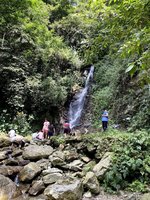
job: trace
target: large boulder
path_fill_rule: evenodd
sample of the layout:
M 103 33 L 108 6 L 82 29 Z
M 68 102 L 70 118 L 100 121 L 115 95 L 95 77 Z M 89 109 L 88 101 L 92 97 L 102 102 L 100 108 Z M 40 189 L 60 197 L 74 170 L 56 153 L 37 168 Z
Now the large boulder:
M 85 177 L 83 183 L 84 187 L 90 191 L 90 192 L 94 194 L 98 194 L 100 191 L 100 186 L 98 181 L 97 178 L 93 172 L 88 172 Z
M 14 195 L 13 195 L 16 191 L 16 186 L 14 182 L 10 179 L 0 174 L 0 191 L 1 195 L 0 193 L 1 196 L 0 197 L 3 199 L 7 199 L 5 200 L 9 199 L 13 199 Z
M 32 184 L 31 188 L 29 190 L 29 194 L 34 196 L 38 194 L 44 190 L 45 188 L 44 184 L 42 180 L 38 180 L 40 181 L 34 181 Z
M 81 181 L 77 180 L 73 180 L 73 181 L 58 183 L 51 185 L 50 185 L 45 189 L 44 194 L 45 195 L 47 196 L 49 200 L 80 200 L 82 197 L 83 190 L 82 186 Z
M 38 146 L 40 145 L 30 145 L 26 147 L 25 148 L 23 153 L 23 157 L 24 159 L 35 160 L 39 160 L 43 158 L 48 158 L 50 154 L 51 155 L 53 151 L 53 148 L 50 146 L 44 145 Z
M 109 168 L 110 167 L 113 153 L 111 152 L 106 152 L 102 158 L 99 163 L 94 166 L 93 171 L 96 175 L 98 179 L 102 179 L 102 178 L 106 172 Z
M 28 164 L 29 165 L 24 166 L 24 168 L 20 171 L 19 176 L 20 181 L 25 182 L 29 182 L 31 180 L 41 172 L 41 168 L 35 163 L 32 162 Z

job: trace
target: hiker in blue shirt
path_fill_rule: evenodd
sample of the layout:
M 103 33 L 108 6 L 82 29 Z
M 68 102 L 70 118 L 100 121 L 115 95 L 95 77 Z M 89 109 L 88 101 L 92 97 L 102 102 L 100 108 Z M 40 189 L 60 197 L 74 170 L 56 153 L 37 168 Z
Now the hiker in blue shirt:
M 106 130 L 108 126 L 108 111 L 106 110 L 104 110 L 102 116 L 102 125 L 103 131 L 107 131 Z

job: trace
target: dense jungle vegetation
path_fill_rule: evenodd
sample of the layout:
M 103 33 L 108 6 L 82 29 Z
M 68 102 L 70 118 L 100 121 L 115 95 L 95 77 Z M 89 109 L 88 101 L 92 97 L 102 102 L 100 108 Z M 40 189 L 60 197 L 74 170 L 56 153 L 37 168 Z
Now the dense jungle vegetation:
M 132 129 L 150 129 L 150 69 L 149 65 L 150 61 L 150 0 L 26 0 L 22 1 L 14 0 L 0 0 L 1 13 L 0 22 L 0 58 L 1 62 L 0 73 L 0 130 L 6 131 L 13 126 L 22 134 L 26 133 L 34 127 L 37 123 L 41 124 L 46 116 L 57 125 L 63 109 L 71 96 L 73 86 L 77 84 L 82 86 L 83 82 L 81 75 L 81 70 L 93 64 L 95 67 L 95 78 L 92 91 L 92 104 L 91 111 L 95 125 L 100 117 L 102 107 L 107 107 L 111 116 L 112 123 L 120 123 Z
M 57 126 L 59 126 L 60 117 L 68 105 L 73 93 L 73 86 L 83 86 L 83 79 L 82 74 L 84 69 L 88 69 L 90 65 L 95 65 L 94 79 L 90 97 L 92 118 L 94 126 L 99 126 L 101 111 L 104 107 L 109 110 L 110 118 L 110 124 L 118 124 L 134 133 L 112 132 L 105 136 L 108 140 L 107 146 L 111 140 L 115 141 L 113 152 L 115 153 L 114 160 L 114 164 L 103 180 L 103 184 L 110 189 L 116 190 L 128 187 L 133 190 L 144 191 L 149 183 L 150 165 L 150 138 L 149 134 L 150 126 L 150 23 L 150 0 L 21 0 L 0 0 L 0 90 L 0 132 L 6 132 L 11 128 L 16 129 L 20 134 L 25 135 L 40 127 L 46 117 Z M 138 132 L 133 132 L 136 130 L 141 130 Z

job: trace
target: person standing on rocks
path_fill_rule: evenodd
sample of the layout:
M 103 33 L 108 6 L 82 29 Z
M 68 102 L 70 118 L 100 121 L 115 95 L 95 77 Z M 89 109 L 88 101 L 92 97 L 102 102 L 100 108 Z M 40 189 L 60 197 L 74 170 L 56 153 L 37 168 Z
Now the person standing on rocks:
M 46 118 L 43 124 L 43 129 L 42 130 L 44 135 L 44 139 L 47 139 L 48 137 L 48 132 L 49 128 L 48 128 L 50 124 L 50 123 Z
M 105 108 L 102 115 L 102 125 L 103 131 L 106 131 L 108 127 L 108 112 Z
M 70 131 L 70 125 L 67 120 L 66 120 L 64 124 L 63 123 L 64 134 L 66 138 L 67 134 L 70 134 L 71 129 Z
M 53 124 L 50 124 L 48 128 L 49 128 L 48 134 L 48 138 L 49 138 L 54 135 L 55 135 L 55 128 Z

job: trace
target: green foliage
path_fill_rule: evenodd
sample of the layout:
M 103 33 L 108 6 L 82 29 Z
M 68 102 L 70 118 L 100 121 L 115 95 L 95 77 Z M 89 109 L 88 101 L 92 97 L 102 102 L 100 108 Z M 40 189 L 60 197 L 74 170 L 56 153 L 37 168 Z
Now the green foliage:
M 7 111 L 8 110 L 3 110 L 1 111 L 0 120 L 0 128 L 1 132 L 7 132 L 8 130 L 13 128 L 12 124 L 10 124 L 10 116 Z
M 139 192 L 143 192 L 143 193 L 148 191 L 148 189 L 146 183 L 141 182 L 138 180 L 133 181 L 130 185 L 129 184 L 128 190 L 132 191 L 136 192 L 134 191 Z
M 65 143 L 65 138 L 64 137 L 56 136 L 52 136 L 50 139 L 52 146 L 53 144 L 56 148 L 56 146 L 59 147 L 60 145 L 64 145 Z
M 48 30 L 50 13 L 53 14 L 49 5 L 40 0 L 27 0 L 23 2 L 13 1 L 9 2 L 6 0 L 4 1 L 0 1 L 0 5 L 2 6 L 2 28 L 0 41 L 2 45 L 2 51 L 0 55 L 2 59 L 2 63 L 0 71 L 1 78 L 0 87 L 0 94 L 2 97 L 0 106 L 0 110 L 7 109 L 12 119 L 19 113 L 27 113 L 27 115 L 34 114 L 35 118 L 38 119 L 47 113 L 51 114 L 54 107 L 55 107 L 58 113 L 59 108 L 64 104 L 74 82 L 76 82 L 76 71 L 80 66 L 82 62 L 76 52 L 68 47 L 63 41 L 61 37 L 55 35 L 53 30 Z M 63 9 L 69 9 L 70 2 L 60 1 L 62 2 L 53 2 L 53 6 L 57 4 L 66 5 Z
M 12 0 L 0 0 L 1 13 L 0 24 L 0 41 L 1 45 L 0 50 L 1 65 L 0 72 L 1 79 L 0 84 L 0 93 L 1 99 L 0 106 L 0 110 L 7 109 L 12 119 L 19 112 L 27 113 L 27 115 L 34 114 L 35 118 L 38 119 L 46 114 L 53 115 L 54 108 L 59 112 L 60 108 L 63 106 L 71 92 L 72 86 L 80 81 L 80 75 L 79 70 L 82 65 L 87 66 L 94 63 L 96 69 L 95 74 L 95 79 L 96 83 L 93 90 L 93 104 L 95 108 L 93 111 L 93 115 L 97 121 L 101 107 L 106 107 L 110 110 L 114 120 L 119 123 L 123 122 L 129 126 L 129 122 L 126 123 L 126 119 L 130 117 L 130 124 L 134 129 L 139 128 L 149 128 L 149 99 L 148 88 L 140 88 L 139 86 L 146 86 L 150 82 L 149 69 L 149 64 L 150 54 L 149 49 L 150 39 L 149 0 L 113 1 L 97 0 L 93 1 L 89 0 L 55 0 L 26 0 L 22 1 Z
M 94 115 L 95 119 L 96 119 L 100 118 L 102 110 L 105 108 L 109 108 L 111 98 L 111 94 L 112 95 L 109 87 L 106 87 L 102 89 L 99 91 L 98 89 L 98 91 L 94 93 L 93 99 L 94 109 L 95 117 Z
M 18 23 L 18 19 L 23 17 L 25 16 L 24 13 L 28 10 L 26 9 L 30 6 L 30 2 L 32 1 L 24 0 L 24 2 L 15 0 L 10 1 L 8 0 L 0 0 L 1 13 L 0 24 L 3 25 L 7 26 Z M 1 27 L 2 29 L 2 26 Z
M 27 135 L 31 133 L 31 127 L 30 125 L 34 118 L 32 115 L 28 116 L 25 113 L 21 112 L 17 112 L 16 116 L 13 119 L 10 115 L 7 110 L 2 110 L 2 112 L 0 118 L 0 130 L 3 132 L 8 133 L 9 130 L 14 129 L 18 134 L 26 136 Z
M 72 4 L 75 2 L 71 0 L 55 0 L 51 1 L 47 0 L 44 0 L 44 2 L 48 3 L 50 8 L 50 18 L 49 16 L 50 23 L 54 23 L 52 22 L 57 21 L 68 15 L 69 13 L 72 9 Z
M 13 120 L 13 126 L 12 128 L 14 129 L 20 134 L 25 136 L 32 133 L 30 123 L 33 121 L 34 117 L 30 115 L 31 116 L 27 116 L 25 113 L 21 112 L 17 112 L 16 116 Z
M 149 183 L 149 179 L 150 173 L 149 169 L 150 165 L 150 159 L 149 155 L 150 151 L 150 136 L 147 132 L 143 131 L 140 132 L 134 133 L 133 133 L 127 138 L 122 139 L 114 148 L 115 155 L 112 163 L 112 167 L 109 170 L 105 175 L 104 182 L 105 187 L 112 188 L 110 189 L 117 190 L 122 189 L 128 187 L 130 184 L 130 189 L 135 190 L 145 191 L 145 185 Z M 137 183 L 136 180 L 140 180 Z

